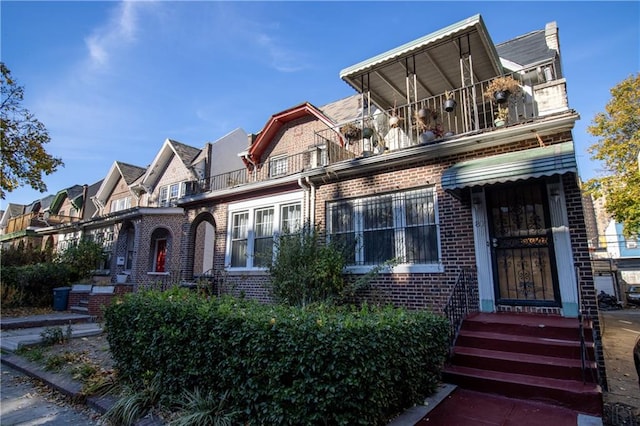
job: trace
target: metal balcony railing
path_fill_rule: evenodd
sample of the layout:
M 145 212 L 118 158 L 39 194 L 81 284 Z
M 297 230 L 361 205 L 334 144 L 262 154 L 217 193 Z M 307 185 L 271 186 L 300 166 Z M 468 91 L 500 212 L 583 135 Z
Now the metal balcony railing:
M 332 139 L 326 139 L 302 152 L 291 155 L 274 156 L 269 158 L 265 162 L 240 169 L 196 181 L 188 182 L 185 195 L 188 196 L 223 190 L 243 185 L 286 177 L 314 168 L 330 164 L 350 158 L 354 158 L 356 155 L 346 150 L 339 145 L 339 135 Z
M 437 143 L 458 136 L 497 130 L 503 127 L 530 121 L 542 116 L 567 109 L 565 83 L 563 79 L 557 79 L 553 61 L 548 61 L 510 75 L 518 82 L 518 93 L 512 93 L 504 103 L 498 103 L 491 94 L 486 94 L 491 79 L 408 104 L 397 106 L 389 111 L 378 111 L 348 123 L 341 123 L 334 128 L 329 128 L 316 132 L 314 145 L 302 152 L 287 156 L 272 156 L 263 163 L 187 183 L 185 196 L 190 196 L 223 190 L 247 184 L 281 178 L 315 168 L 354 158 L 362 157 L 423 144 Z M 502 124 L 495 121 L 499 114 L 503 120 Z
M 564 79 L 557 79 L 554 61 L 546 61 L 535 66 L 509 75 L 517 82 L 518 90 L 510 94 L 506 101 L 499 103 L 487 89 L 494 79 L 481 82 L 407 104 L 401 105 L 386 111 L 376 111 L 369 115 L 365 115 L 349 123 L 342 123 L 334 129 L 323 131 L 321 136 L 328 138 L 330 133 L 339 132 L 348 143 L 347 148 L 358 157 L 395 150 L 417 145 L 435 143 L 457 136 L 496 130 L 508 126 L 534 120 L 540 117 L 568 109 L 565 83 Z

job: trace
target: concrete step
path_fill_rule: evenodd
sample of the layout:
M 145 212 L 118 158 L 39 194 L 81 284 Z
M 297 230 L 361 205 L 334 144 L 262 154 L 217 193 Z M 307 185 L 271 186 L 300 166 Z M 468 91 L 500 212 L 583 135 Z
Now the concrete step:
M 567 318 L 551 315 L 517 314 L 501 313 L 493 314 L 479 313 L 468 318 L 463 322 L 462 329 L 474 331 L 485 331 L 506 334 L 521 335 L 535 337 L 542 337 L 551 339 L 574 340 L 580 341 L 579 321 L 575 318 Z M 583 323 L 584 337 L 586 341 L 593 341 L 593 334 L 591 326 L 586 321 Z
M 578 359 L 551 356 L 533 355 L 524 353 L 499 351 L 486 349 L 472 348 L 461 346 L 455 346 L 451 363 L 458 366 L 490 370 L 500 372 L 522 374 L 568 380 L 583 380 L 582 360 Z M 586 370 L 584 374 L 584 379 L 595 384 L 597 379 L 596 363 L 585 361 Z
M 446 382 L 455 384 L 463 388 L 483 392 L 497 394 L 514 398 L 534 400 L 562 406 L 593 415 L 602 416 L 602 393 L 599 385 L 591 383 L 584 384 L 580 381 L 556 379 L 545 377 L 538 377 L 521 374 L 499 372 L 481 369 L 458 366 L 453 365 L 446 368 L 443 372 L 443 378 Z
M 545 356 L 553 356 L 567 358 L 580 359 L 581 355 L 581 346 L 579 341 L 553 338 L 537 337 L 496 332 L 474 331 L 462 329 L 460 332 L 455 345 L 507 352 L 525 353 L 529 354 Z M 594 344 L 591 342 L 586 343 L 586 350 L 588 355 L 588 359 L 594 359 Z
M 43 342 L 42 334 L 47 328 L 51 328 L 51 326 L 39 327 L 20 329 L 4 330 L 0 331 L 0 349 L 11 352 L 13 352 L 25 346 L 30 346 L 39 344 Z M 78 338 L 101 334 L 103 331 L 101 325 L 97 323 L 83 323 L 81 324 L 75 324 L 71 325 L 71 338 Z M 67 325 L 55 326 L 60 327 L 65 336 L 67 333 Z
M 25 328 L 42 327 L 73 324 L 87 323 L 92 321 L 91 315 L 63 312 L 44 315 L 35 315 L 23 317 L 9 318 L 4 318 L 0 319 L 0 330 L 8 330 Z

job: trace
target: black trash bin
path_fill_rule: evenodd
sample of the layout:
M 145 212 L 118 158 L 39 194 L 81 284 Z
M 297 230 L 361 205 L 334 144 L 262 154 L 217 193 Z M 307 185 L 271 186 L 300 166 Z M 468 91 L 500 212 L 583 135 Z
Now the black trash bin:
M 70 290 L 71 292 L 71 287 L 59 287 L 53 289 L 53 309 L 56 311 L 65 311 L 67 308 L 68 301 Z

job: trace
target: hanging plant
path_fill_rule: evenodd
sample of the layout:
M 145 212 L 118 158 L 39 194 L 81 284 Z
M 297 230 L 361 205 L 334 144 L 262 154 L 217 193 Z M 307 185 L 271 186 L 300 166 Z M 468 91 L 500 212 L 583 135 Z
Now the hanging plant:
M 360 138 L 361 133 L 361 129 L 353 123 L 347 123 L 340 128 L 340 132 L 349 140 L 356 140 Z
M 445 91 L 445 97 L 444 108 L 447 113 L 451 112 L 455 109 L 457 105 L 457 101 L 455 100 L 454 95 L 452 91 Z
M 516 94 L 521 90 L 517 80 L 510 76 L 502 76 L 491 81 L 483 92 L 484 96 L 488 98 L 492 97 L 500 104 L 506 102 L 510 94 Z

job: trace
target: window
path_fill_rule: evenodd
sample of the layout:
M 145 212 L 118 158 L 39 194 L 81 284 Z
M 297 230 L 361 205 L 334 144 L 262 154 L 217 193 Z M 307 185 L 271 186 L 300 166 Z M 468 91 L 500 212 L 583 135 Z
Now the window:
M 231 238 L 231 266 L 233 267 L 246 266 L 247 258 L 248 228 L 249 212 L 243 212 L 240 213 L 233 214 Z
M 129 228 L 126 235 L 127 243 L 127 251 L 124 270 L 130 271 L 133 267 L 135 240 L 135 228 Z
M 302 214 L 301 203 L 297 201 L 292 201 L 292 195 L 273 197 L 270 202 L 258 201 L 241 202 L 234 206 L 230 206 L 230 218 L 229 239 L 226 264 L 233 268 L 265 268 L 270 265 L 273 257 L 274 240 L 281 233 L 297 232 L 302 226 L 301 219 Z M 295 199 L 300 198 L 296 193 Z
M 274 211 L 274 207 L 269 208 L 259 209 L 255 211 L 255 228 L 254 251 L 254 266 L 261 267 L 266 267 L 271 263 L 273 247 Z
M 186 182 L 180 182 L 161 187 L 159 192 L 158 205 L 162 207 L 175 206 L 178 199 L 184 196 L 186 187 Z
M 111 207 L 110 212 L 115 212 L 128 209 L 131 208 L 131 197 L 125 197 L 120 199 L 112 200 L 111 203 Z
M 288 171 L 288 156 L 281 156 L 279 157 L 275 157 L 270 159 L 269 166 L 269 177 L 275 177 L 279 176 L 286 175 Z
M 402 192 L 358 199 L 333 202 L 328 205 L 328 232 L 331 239 L 336 239 L 353 248 L 353 253 L 348 262 L 354 266 L 378 265 L 386 261 L 394 259 L 412 271 L 436 271 L 440 269 L 414 267 L 411 265 L 437 265 L 440 261 L 438 224 L 435 195 L 433 188 Z
M 634 249 L 638 248 L 638 237 L 636 236 L 631 236 L 630 238 L 626 239 L 626 248 L 629 249 Z

